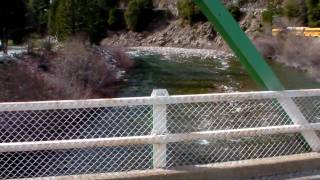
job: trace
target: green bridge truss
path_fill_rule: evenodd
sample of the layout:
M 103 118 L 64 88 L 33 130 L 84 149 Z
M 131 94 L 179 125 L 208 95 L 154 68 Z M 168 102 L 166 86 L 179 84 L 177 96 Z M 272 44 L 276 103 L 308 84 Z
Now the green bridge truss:
M 219 0 L 194 0 L 206 16 L 213 24 L 215 28 L 221 35 L 226 42 L 233 51 L 253 79 L 265 90 L 274 90 L 279 91 L 284 90 L 284 87 L 280 81 L 264 59 L 250 40 L 237 23 L 229 12 Z

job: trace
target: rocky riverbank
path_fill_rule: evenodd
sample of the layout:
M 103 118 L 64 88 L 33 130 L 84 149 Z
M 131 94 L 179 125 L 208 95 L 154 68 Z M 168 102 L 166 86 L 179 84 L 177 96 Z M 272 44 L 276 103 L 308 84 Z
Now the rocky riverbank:
M 214 29 L 210 22 L 198 22 L 190 26 L 190 25 L 185 24 L 180 20 L 175 18 L 171 19 L 161 18 L 163 19 L 155 19 L 144 32 L 135 32 L 123 30 L 119 31 L 108 31 L 108 37 L 103 40 L 100 44 L 107 46 L 132 47 L 170 47 L 179 48 L 202 49 L 213 49 L 231 52 L 221 37 Z M 261 13 L 259 12 L 246 12 L 239 23 L 242 28 L 243 28 L 250 38 L 254 38 L 259 35 L 259 33 L 261 30 L 261 23 L 260 25 Z
M 211 59 L 227 59 L 233 56 L 233 54 L 218 50 L 210 49 L 195 49 L 185 48 L 165 47 L 132 47 L 128 48 L 128 53 L 133 55 L 137 55 L 154 54 L 160 54 L 169 59 L 173 57 L 184 58 L 190 58 Z

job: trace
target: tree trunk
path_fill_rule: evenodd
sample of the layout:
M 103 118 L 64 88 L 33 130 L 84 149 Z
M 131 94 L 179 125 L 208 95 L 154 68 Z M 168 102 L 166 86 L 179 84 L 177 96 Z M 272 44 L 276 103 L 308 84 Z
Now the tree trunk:
M 0 52 L 3 51 L 4 53 L 4 31 L 2 27 L 0 30 L 0 44 L 1 42 L 0 46 L 1 44 L 0 48 Z
M 6 39 L 3 43 L 3 52 L 6 56 L 8 53 L 8 40 Z
M 8 53 L 8 33 L 5 27 L 3 30 L 3 34 L 1 35 L 3 35 L 2 40 L 3 52 L 6 56 Z

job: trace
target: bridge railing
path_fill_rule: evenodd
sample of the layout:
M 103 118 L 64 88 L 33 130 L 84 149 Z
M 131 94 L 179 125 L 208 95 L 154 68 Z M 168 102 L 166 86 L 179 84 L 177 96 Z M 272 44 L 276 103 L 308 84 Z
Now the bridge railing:
M 188 165 L 194 165 L 262 158 L 305 153 L 313 151 L 319 151 L 320 109 L 320 90 L 305 90 L 274 92 L 256 92 L 240 93 L 169 96 L 166 90 L 155 90 L 150 97 L 91 100 L 34 102 L 18 103 L 0 103 L 0 178 L 25 178 L 90 174 L 98 174 L 103 173 L 112 176 L 120 172 L 130 172 L 134 170 L 167 169 Z

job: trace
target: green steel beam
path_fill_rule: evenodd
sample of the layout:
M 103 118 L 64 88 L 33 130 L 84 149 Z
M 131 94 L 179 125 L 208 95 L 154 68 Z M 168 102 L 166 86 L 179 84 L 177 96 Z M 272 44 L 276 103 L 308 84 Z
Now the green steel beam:
M 251 41 L 247 36 L 242 30 L 238 23 L 237 23 L 229 12 L 219 0 L 195 0 L 196 4 L 199 6 L 202 11 L 213 24 L 215 28 L 220 34 L 239 59 L 253 79 L 264 89 L 271 90 L 278 90 L 276 91 L 284 90 L 284 88 L 280 81 L 272 70 L 262 56 L 257 50 Z

